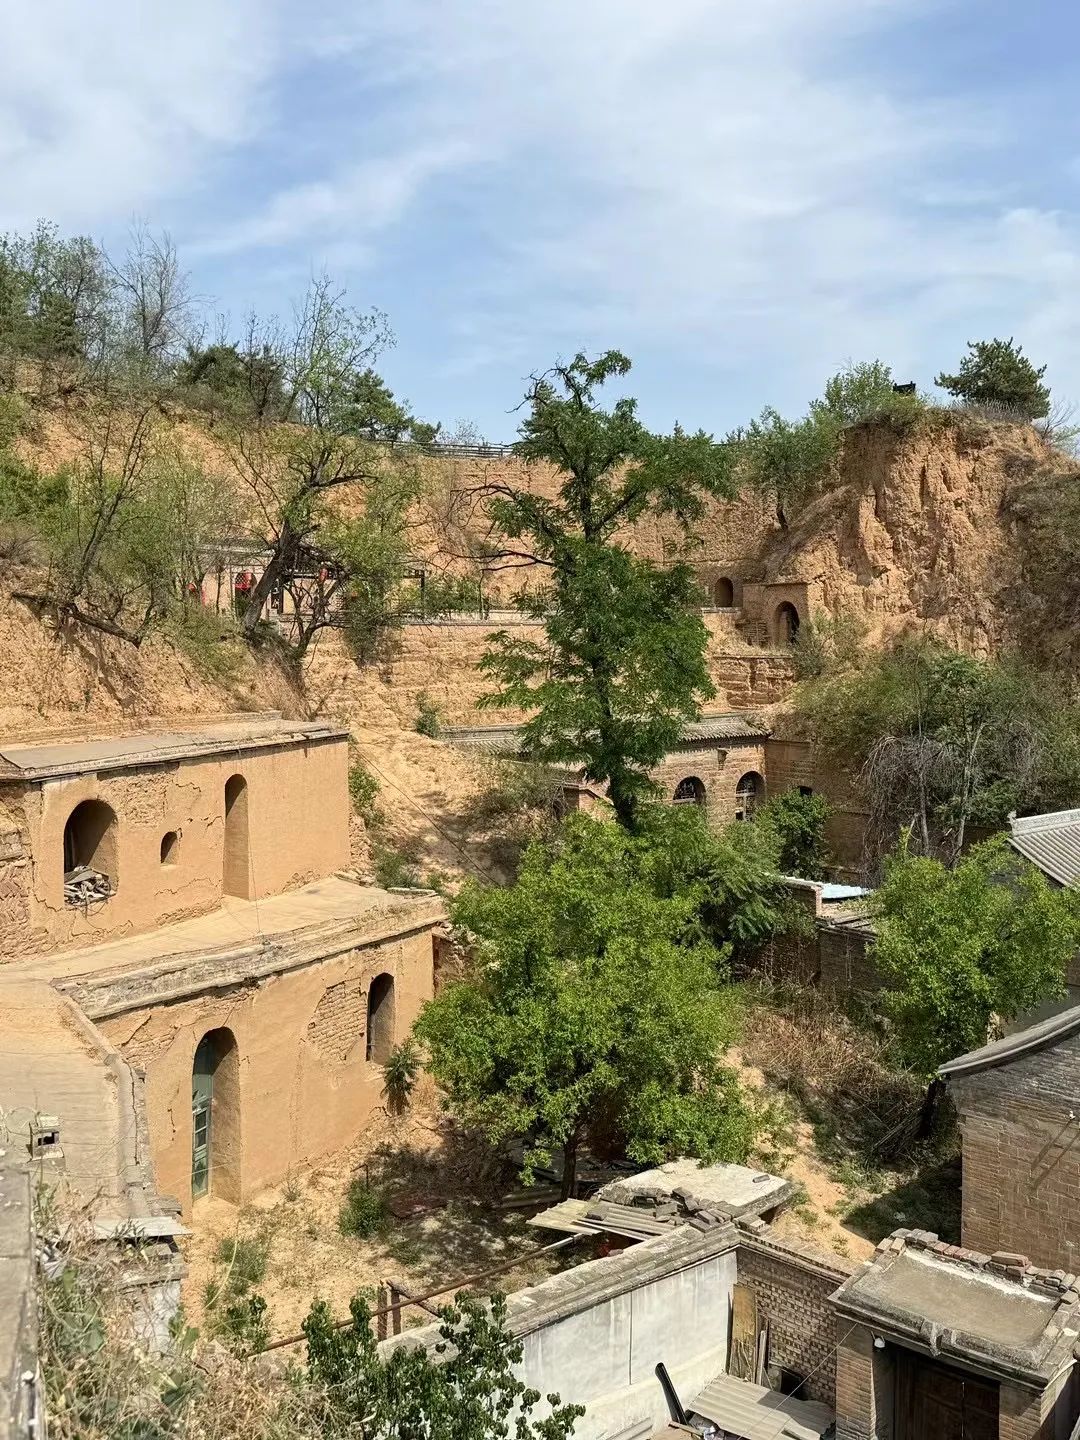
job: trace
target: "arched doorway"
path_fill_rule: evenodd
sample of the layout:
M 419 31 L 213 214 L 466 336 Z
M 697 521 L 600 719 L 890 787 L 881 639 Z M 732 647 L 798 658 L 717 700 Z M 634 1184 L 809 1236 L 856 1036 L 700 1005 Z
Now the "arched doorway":
M 193 1199 L 210 1193 L 238 1204 L 240 1199 L 240 1109 L 238 1048 L 233 1034 L 228 1028 L 219 1028 L 205 1034 L 196 1049 L 192 1067 L 192 1156 L 191 1179 Z
M 735 819 L 739 821 L 752 819 L 764 796 L 764 779 L 758 772 L 747 772 L 740 779 L 736 788 L 736 802 Z
M 66 876 L 82 867 L 87 867 L 108 877 L 112 891 L 118 887 L 118 818 L 110 805 L 98 799 L 87 799 L 74 807 L 65 825 L 63 840 L 63 871 Z
M 250 875 L 247 785 L 243 776 L 236 774 L 227 779 L 224 791 L 223 889 L 225 894 L 245 899 L 250 899 Z
M 384 973 L 374 977 L 369 988 L 367 1008 L 366 1060 L 378 1064 L 385 1064 L 393 1049 L 396 1019 L 395 1014 L 394 980 L 392 976 Z
M 713 594 L 714 604 L 717 608 L 733 608 L 735 603 L 733 581 L 726 577 L 721 577 L 715 582 Z
M 799 632 L 800 620 L 797 608 L 791 602 L 782 602 L 776 610 L 774 620 L 774 634 L 776 644 L 780 646 L 790 646 L 794 644 Z
M 703 782 L 697 777 L 686 777 L 678 783 L 673 795 L 672 803 L 678 805 L 687 804 L 704 805 L 706 798 L 706 788 Z

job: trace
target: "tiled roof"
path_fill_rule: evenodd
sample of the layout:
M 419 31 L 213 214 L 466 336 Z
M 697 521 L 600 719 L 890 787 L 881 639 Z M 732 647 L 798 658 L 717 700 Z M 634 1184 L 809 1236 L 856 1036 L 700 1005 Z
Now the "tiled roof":
M 1006 1064 L 1024 1055 L 1044 1049 L 1080 1031 L 1080 1007 L 1074 1007 L 1053 1015 L 1021 1031 L 1004 1037 L 958 1057 L 941 1066 L 940 1075 L 947 1077 L 956 1077 Z
M 688 744 L 726 740 L 761 740 L 769 737 L 770 729 L 752 716 L 739 713 L 725 713 L 714 715 L 705 715 L 684 727 L 681 743 Z M 450 744 L 493 755 L 513 756 L 521 753 L 520 727 L 506 725 L 486 727 L 450 727 L 442 729 L 441 734 Z
M 1012 819 L 1010 841 L 1014 848 L 1050 878 L 1063 886 L 1072 886 L 1080 883 L 1080 810 L 1069 810 L 1052 813 Z

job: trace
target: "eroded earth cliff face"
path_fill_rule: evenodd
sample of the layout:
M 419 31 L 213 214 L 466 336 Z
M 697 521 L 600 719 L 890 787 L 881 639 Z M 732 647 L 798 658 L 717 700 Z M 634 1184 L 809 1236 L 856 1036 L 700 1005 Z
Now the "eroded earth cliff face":
M 1075 463 L 1051 449 L 1030 427 L 986 423 L 964 418 L 927 423 L 903 435 L 868 423 L 848 431 L 840 464 L 839 483 L 808 506 L 785 533 L 773 528 L 754 557 L 765 581 L 797 580 L 809 583 L 813 606 L 833 616 L 852 614 L 867 624 L 867 638 L 873 644 L 907 630 L 928 628 L 956 647 L 982 655 L 1022 641 L 1033 598 L 1025 592 L 1025 537 L 1016 520 L 1014 499 L 1038 477 L 1060 477 L 1075 469 Z

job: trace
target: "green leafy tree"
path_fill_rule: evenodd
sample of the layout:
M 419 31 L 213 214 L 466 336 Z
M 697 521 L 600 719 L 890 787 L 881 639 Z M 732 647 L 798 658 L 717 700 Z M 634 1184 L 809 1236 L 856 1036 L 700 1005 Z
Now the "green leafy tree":
M 829 854 L 825 836 L 825 828 L 831 812 L 825 797 L 817 794 L 804 794 L 795 789 L 790 789 L 770 799 L 757 819 L 776 833 L 778 846 L 778 863 L 782 873 L 810 880 L 822 880 L 827 873 Z
M 889 862 L 882 886 L 875 893 L 876 936 L 872 954 L 890 984 L 883 1001 L 896 1026 L 896 1039 L 902 1061 L 930 1083 L 923 1129 L 927 1128 L 940 1083 L 933 1080 L 941 1064 L 987 1042 L 995 1027 L 1064 992 L 1065 969 L 1080 943 L 1080 900 L 1073 890 L 1054 888 L 1000 837 L 975 847 L 952 871 L 930 857 L 912 855 L 905 844 Z
M 669 517 L 682 531 L 702 517 L 707 496 L 733 496 L 727 451 L 704 433 L 661 436 L 648 431 L 637 416 L 636 401 L 623 397 L 604 410 L 596 398 L 600 386 L 629 372 L 630 360 L 613 350 L 590 362 L 583 354 L 532 381 L 516 451 L 523 459 L 551 463 L 559 474 L 557 493 L 551 498 L 503 483 L 485 487 L 491 520 L 502 538 L 500 556 L 506 565 L 538 564 L 549 582 L 523 598 L 520 606 L 544 624 L 543 641 L 497 632 L 480 666 L 498 685 L 484 703 L 528 711 L 523 740 L 533 758 L 549 763 L 581 765 L 592 783 L 606 785 L 619 823 L 632 827 L 641 798 L 653 790 L 647 773 L 677 742 L 684 724 L 713 692 L 704 661 L 707 633 L 700 616 L 700 593 L 692 570 L 683 562 L 662 566 L 634 556 L 616 536 L 647 515 Z
M 922 403 L 916 396 L 895 394 L 891 369 L 879 361 L 850 364 L 827 380 L 822 397 L 811 402 L 806 417 L 790 422 L 770 405 L 745 429 L 728 436 L 728 443 L 737 462 L 740 483 L 771 497 L 780 528 L 787 528 L 792 514 L 820 492 L 834 470 L 844 428 L 875 417 L 906 423 L 921 413 Z
M 429 1067 L 456 1114 L 497 1144 L 517 1137 L 525 1142 L 526 1172 L 563 1148 L 563 1194 L 572 1194 L 579 1148 L 590 1128 L 617 1137 L 631 1158 L 650 1164 L 688 1153 L 706 1160 L 744 1160 L 754 1137 L 755 1121 L 734 1074 L 718 1061 L 735 1028 L 732 997 L 718 982 L 727 956 L 702 936 L 698 894 L 662 896 L 643 870 L 635 839 L 620 827 L 578 816 L 570 818 L 554 846 L 532 845 L 525 853 L 515 886 L 505 889 L 467 885 L 454 904 L 454 921 L 473 937 L 476 957 L 473 972 L 428 1003 L 416 1024 L 416 1034 L 429 1053 Z
M 910 828 L 915 849 L 954 863 L 963 850 L 971 824 L 1000 825 L 1011 810 L 1030 810 L 1072 803 L 1080 793 L 1080 743 L 1077 739 L 1075 704 L 1059 685 L 1017 660 L 984 661 L 959 653 L 931 638 L 912 638 L 864 659 L 858 670 L 830 674 L 804 691 L 799 703 L 817 742 L 849 771 L 856 768 L 870 808 L 869 845 L 878 854 L 891 849 L 900 830 Z
M 959 399 L 973 404 L 1004 408 L 1030 421 L 1048 415 L 1050 407 L 1050 391 L 1042 382 L 1046 366 L 1035 368 L 1011 337 L 1007 340 L 998 339 L 968 343 L 968 353 L 962 358 L 958 372 L 953 375 L 941 373 L 934 383 Z
M 237 419 L 227 434 L 234 466 L 253 503 L 255 526 L 264 533 L 270 551 L 244 608 L 240 623 L 246 636 L 254 637 L 270 597 L 281 588 L 292 592 L 297 626 L 296 649 L 301 654 L 320 628 L 343 622 L 371 626 L 387 613 L 388 597 L 404 571 L 406 511 L 419 486 L 419 471 L 405 441 L 425 442 L 435 431 L 412 417 L 374 372 L 373 363 L 390 339 L 383 316 L 355 312 L 325 276 L 314 281 L 298 311 L 294 330 L 283 351 L 286 425 L 265 415 Z M 349 510 L 334 508 L 333 496 L 348 496 Z
M 432 1440 L 567 1440 L 584 1407 L 563 1403 L 558 1395 L 547 1395 L 548 1414 L 534 1416 L 541 1394 L 526 1387 L 515 1373 L 523 1358 L 523 1345 L 507 1330 L 505 1298 L 497 1293 L 486 1300 L 462 1292 L 441 1312 L 440 1339 L 431 1349 L 401 1343 L 384 1358 L 379 1352 L 366 1299 L 357 1295 L 350 1305 L 352 1325 L 335 1329 L 326 1303 L 316 1302 L 302 1326 L 307 1340 L 307 1375 L 326 1401 L 323 1433 L 332 1436 L 364 1436 L 366 1440 L 397 1440 L 404 1436 L 422 1436 Z

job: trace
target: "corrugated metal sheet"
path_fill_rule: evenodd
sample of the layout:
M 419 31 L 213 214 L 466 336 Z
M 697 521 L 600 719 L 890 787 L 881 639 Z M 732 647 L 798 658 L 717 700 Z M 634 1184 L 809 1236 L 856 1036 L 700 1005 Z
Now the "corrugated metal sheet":
M 1010 839 L 1012 846 L 1051 879 L 1063 886 L 1074 886 L 1080 883 L 1080 810 L 1070 810 L 1035 816 L 1012 819 Z
M 714 1379 L 688 1408 L 744 1440 L 783 1440 L 784 1436 L 796 1440 L 819 1440 L 835 1419 L 833 1412 L 823 1404 L 785 1396 L 752 1383 L 727 1375 L 720 1375 Z

